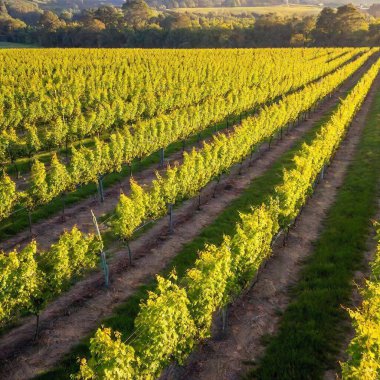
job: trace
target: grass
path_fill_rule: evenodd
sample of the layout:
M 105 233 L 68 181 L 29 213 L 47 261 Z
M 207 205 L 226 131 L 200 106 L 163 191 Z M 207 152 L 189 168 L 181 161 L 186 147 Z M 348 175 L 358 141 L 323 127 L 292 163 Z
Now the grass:
M 185 13 L 206 14 L 210 13 L 221 14 L 231 14 L 235 15 L 239 14 L 246 13 L 261 15 L 271 13 L 276 13 L 282 16 L 291 16 L 298 15 L 300 16 L 317 15 L 321 12 L 322 8 L 317 6 L 302 5 L 294 4 L 290 4 L 289 6 L 285 5 L 262 6 L 252 7 L 220 7 L 198 8 L 176 8 L 170 10 L 180 13 Z
M 230 227 L 235 225 L 240 219 L 239 212 L 249 212 L 252 206 L 261 204 L 273 191 L 274 187 L 282 181 L 282 172 L 284 168 L 291 167 L 294 153 L 299 149 L 305 141 L 309 142 L 313 139 L 323 122 L 326 121 L 329 115 L 326 115 L 289 150 L 280 157 L 276 161 L 264 174 L 253 181 L 251 185 L 245 190 L 241 196 L 233 201 L 210 225 L 203 229 L 197 237 L 183 247 L 181 251 L 175 256 L 161 273 L 166 276 L 174 267 L 180 279 L 185 274 L 188 268 L 192 267 L 197 257 L 197 252 L 203 248 L 205 243 L 220 244 L 225 234 L 233 234 L 235 230 Z M 146 299 L 148 290 L 154 290 L 156 284 L 154 279 L 150 279 L 145 285 L 138 288 L 134 295 L 128 298 L 125 303 L 115 308 L 111 317 L 99 323 L 105 325 L 121 332 L 125 338 L 130 335 L 134 329 L 134 321 L 139 309 L 139 305 L 141 301 Z M 56 380 L 68 378 L 68 374 L 76 372 L 78 368 L 77 357 L 89 356 L 88 346 L 90 337 L 86 338 L 71 351 L 63 360 L 58 367 L 36 378 L 45 380 L 54 378 Z
M 27 44 L 22 43 L 6 42 L 0 42 L 0 49 L 18 48 L 34 48 L 38 47 L 37 45 Z
M 354 271 L 360 269 L 363 263 L 363 255 L 367 247 L 367 239 L 372 227 L 370 221 L 376 210 L 376 199 L 379 194 L 380 154 L 380 131 L 379 127 L 380 103 L 380 91 L 378 91 L 366 122 L 366 126 L 359 146 L 342 185 L 324 223 L 323 231 L 316 242 L 313 254 L 306 262 L 298 282 L 291 292 L 292 301 L 284 313 L 277 335 L 271 339 L 265 355 L 258 368 L 250 373 L 246 378 L 269 379 L 322 379 L 325 370 L 334 368 L 338 352 L 342 349 L 342 340 L 347 324 L 343 323 L 348 317 L 341 305 L 349 305 L 352 292 Z

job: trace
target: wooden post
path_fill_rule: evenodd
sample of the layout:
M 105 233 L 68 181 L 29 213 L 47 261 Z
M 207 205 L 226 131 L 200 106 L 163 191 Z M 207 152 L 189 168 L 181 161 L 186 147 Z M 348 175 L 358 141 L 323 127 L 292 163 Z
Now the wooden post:
M 29 230 L 29 236 L 32 237 L 32 214 L 30 210 L 28 210 L 28 214 Z
M 126 242 L 126 243 L 128 251 L 129 264 L 131 267 L 132 263 L 132 254 L 131 250 L 128 239 Z
M 62 220 L 64 223 L 65 219 L 65 202 L 66 194 L 64 191 L 61 196 L 62 196 Z
M 240 163 L 239 172 L 238 170 L 238 175 L 241 175 L 242 173 L 243 159 Z
M 222 312 L 222 332 L 225 333 L 227 328 L 227 321 L 228 317 L 227 312 L 227 306 L 224 306 L 222 309 L 221 314 Z
M 169 233 L 172 234 L 173 232 L 173 204 L 171 203 L 169 203 L 168 206 L 169 223 Z
M 91 211 L 93 221 L 99 240 L 101 243 L 100 253 L 101 259 L 101 263 L 103 268 L 105 279 L 105 285 L 108 289 L 109 283 L 109 268 L 106 259 L 106 255 L 104 251 L 104 246 L 100 232 L 96 217 L 95 216 L 92 210 Z
M 165 151 L 164 148 L 161 148 L 160 151 L 160 167 L 163 168 L 164 166 L 165 155 Z
M 39 327 L 40 314 L 38 312 L 36 315 L 36 327 L 34 336 L 33 340 L 36 341 L 38 337 Z
M 133 175 L 133 161 L 128 165 L 130 170 L 129 175 L 131 178 Z
M 286 232 L 284 232 L 283 246 L 285 247 L 286 245 L 289 233 L 289 226 L 286 227 Z
M 103 176 L 101 175 L 99 176 L 98 177 L 98 190 L 101 204 L 102 203 L 104 202 L 103 181 Z
M 221 177 L 220 173 L 217 178 L 217 183 L 215 185 L 213 192 L 212 198 L 215 198 L 216 196 L 216 190 L 221 178 Z

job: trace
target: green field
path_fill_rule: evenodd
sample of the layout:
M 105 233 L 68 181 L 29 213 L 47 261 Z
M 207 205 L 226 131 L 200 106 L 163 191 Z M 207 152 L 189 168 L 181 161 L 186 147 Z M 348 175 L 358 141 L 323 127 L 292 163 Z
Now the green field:
M 0 42 L 0 49 L 13 48 L 30 48 L 37 47 L 36 45 L 28 44 L 17 43 L 9 42 Z
M 264 6 L 254 7 L 221 7 L 199 8 L 182 8 L 172 9 L 173 11 L 181 13 L 186 13 L 186 12 L 198 14 L 207 14 L 211 12 L 219 14 L 233 14 L 252 13 L 261 15 L 271 13 L 276 13 L 285 16 L 301 15 L 299 16 L 315 15 L 319 14 L 322 8 L 317 6 L 298 5 L 294 5 L 290 4 L 289 6 L 285 5 Z

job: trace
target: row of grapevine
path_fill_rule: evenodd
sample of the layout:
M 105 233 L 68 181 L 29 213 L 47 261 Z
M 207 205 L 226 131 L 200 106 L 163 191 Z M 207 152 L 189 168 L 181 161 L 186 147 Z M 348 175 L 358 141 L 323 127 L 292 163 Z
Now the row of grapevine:
M 137 227 L 147 220 L 156 219 L 165 214 L 168 204 L 173 204 L 182 199 L 194 196 L 209 182 L 231 168 L 235 164 L 243 160 L 258 144 L 271 136 L 283 127 L 294 120 L 322 99 L 341 83 L 363 64 L 371 53 L 360 58 L 324 78 L 317 83 L 310 84 L 300 91 L 283 98 L 281 101 L 263 109 L 255 116 L 245 119 L 229 136 L 223 135 L 216 136 L 210 144 L 205 143 L 203 148 L 198 151 L 194 150 L 190 154 L 185 153 L 182 165 L 167 168 L 166 177 L 157 176 L 150 189 L 145 190 L 131 180 L 131 196 L 122 194 L 118 203 L 112 223 L 114 233 L 125 240 L 129 239 Z
M 207 98 L 204 102 L 173 110 L 172 112 L 136 122 L 133 126 L 125 126 L 117 129 L 127 138 L 134 136 L 134 141 L 130 141 L 130 146 L 134 148 L 133 157 L 141 157 L 167 145 L 168 141 L 172 142 L 186 137 L 205 128 L 211 124 L 222 120 L 232 114 L 240 112 L 271 100 L 280 95 L 303 85 L 308 82 L 316 79 L 340 66 L 364 50 L 354 49 L 341 55 L 325 63 L 326 56 L 322 59 L 314 60 L 304 66 L 301 73 L 301 66 L 293 67 L 283 65 L 282 69 L 278 70 L 274 64 L 261 67 L 253 67 L 252 70 L 266 70 L 266 73 L 262 72 L 263 81 L 259 86 L 255 83 L 231 83 L 236 87 L 231 87 L 227 93 L 220 96 Z M 25 135 L 25 140 L 15 133 L 9 133 L 1 139 L 4 153 L 14 160 L 17 156 L 30 155 L 44 148 L 44 144 L 40 140 L 37 126 L 28 126 Z M 60 139 L 64 142 L 66 134 L 58 124 L 51 131 L 56 134 L 62 134 Z M 166 132 L 173 131 L 177 133 L 174 137 L 170 132 L 164 140 L 162 131 Z M 157 141 L 157 130 L 161 140 Z M 135 145 L 143 141 L 144 145 Z M 46 131 L 41 137 L 46 138 Z
M 8 253 L 0 252 L 0 326 L 2 327 L 23 313 L 29 313 L 38 314 L 48 301 L 63 291 L 75 277 L 80 276 L 84 271 L 95 267 L 99 260 L 100 242 L 93 234 L 85 235 L 75 227 L 69 232 L 63 233 L 58 242 L 54 244 L 46 251 L 39 250 L 34 240 L 18 252 L 15 250 Z
M 133 130 L 139 130 L 141 120 L 154 118 L 158 124 L 165 114 L 176 116 L 176 110 L 190 107 L 187 114 L 206 103 L 205 107 L 226 97 L 240 96 L 240 91 L 251 91 L 251 99 L 255 99 L 255 91 L 262 87 L 275 89 L 278 82 L 296 88 L 304 78 L 315 79 L 314 72 L 324 73 L 325 67 L 331 67 L 366 49 L 332 49 L 328 54 L 323 54 L 323 49 L 295 50 L 290 54 L 284 50 L 270 50 L 224 51 L 217 57 L 213 51 L 124 51 L 97 52 L 85 50 L 73 52 L 57 49 L 53 53 L 36 50 L 29 52 L 14 51 L 0 54 L 3 59 L 0 63 L 0 83 L 2 90 L 0 97 L 0 161 L 30 155 L 41 150 L 51 149 L 82 138 L 108 132 L 135 123 Z M 17 64 L 11 65 L 16 58 Z
M 180 282 L 174 273 L 168 278 L 157 277 L 157 287 L 155 292 L 150 292 L 147 301 L 141 304 L 139 313 L 135 321 L 135 331 L 132 344 L 123 343 L 120 333 L 114 333 L 108 328 L 99 328 L 90 342 L 91 359 L 81 359 L 80 371 L 75 375 L 71 375 L 73 379 L 155 379 L 165 366 L 174 361 L 182 363 L 197 342 L 209 336 L 213 314 L 233 299 L 250 281 L 262 263 L 270 254 L 272 241 L 280 229 L 286 227 L 289 221 L 297 215 L 311 193 L 315 182 L 322 168 L 328 163 L 344 137 L 357 111 L 360 107 L 380 69 L 380 59 L 367 72 L 324 125 L 310 144 L 304 144 L 293 158 L 293 168 L 284 171 L 282 183 L 275 188 L 274 195 L 259 207 L 253 208 L 251 212 L 242 216 L 240 223 L 236 226 L 234 235 L 225 238 L 220 246 L 206 246 L 193 266 Z
M 275 86 L 264 85 L 255 92 L 247 88 L 245 95 L 236 97 L 232 94 L 220 102 L 206 103 L 191 110 L 190 114 L 185 113 L 181 110 L 175 111 L 175 117 L 166 117 L 156 120 L 142 122 L 132 135 L 128 127 L 124 131 L 111 134 L 109 143 L 95 138 L 95 144 L 93 148 L 82 147 L 77 149 L 73 148 L 70 165 L 65 166 L 60 162 L 56 154 L 53 154 L 48 171 L 44 164 L 36 159 L 32 166 L 29 187 L 26 193 L 18 190 L 9 176 L 4 172 L 0 177 L 0 198 L 3 202 L 3 206 L 0 210 L 0 220 L 6 218 L 18 203 L 31 210 L 40 205 L 47 203 L 65 191 L 69 191 L 80 185 L 95 182 L 104 174 L 121 170 L 123 164 L 132 162 L 134 158 L 147 155 L 178 140 L 186 138 L 197 131 L 201 131 L 216 120 L 222 119 L 233 111 L 247 109 L 257 103 L 261 103 L 293 88 L 301 86 L 310 80 L 317 78 L 322 74 L 333 70 L 358 53 L 355 49 L 326 64 L 321 68 L 317 59 L 315 65 L 307 70 L 307 74 L 301 75 L 297 74 L 293 75 L 291 80 L 281 82 Z M 374 50 L 365 53 L 356 60 L 357 64 L 364 62 Z M 354 67 L 351 62 L 347 68 Z M 285 71 L 284 75 L 290 74 Z
M 350 357 L 348 361 L 342 364 L 342 378 L 345 380 L 376 380 L 380 378 L 380 223 L 375 223 L 378 243 L 375 257 L 371 265 L 371 277 L 366 281 L 364 286 L 361 290 L 361 295 L 363 299 L 361 306 L 357 309 L 349 311 L 355 330 L 355 335 L 350 344 L 348 349 L 348 353 Z

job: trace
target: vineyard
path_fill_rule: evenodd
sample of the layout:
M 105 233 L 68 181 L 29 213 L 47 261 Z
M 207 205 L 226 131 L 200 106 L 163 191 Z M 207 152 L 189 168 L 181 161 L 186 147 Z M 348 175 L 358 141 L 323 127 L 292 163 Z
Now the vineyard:
M 5 379 L 275 379 L 331 378 L 380 380 L 378 250 L 373 243 L 375 234 L 379 239 L 379 216 L 380 130 L 377 123 L 380 112 L 380 50 L 376 48 L 301 48 L 293 49 L 146 50 L 108 49 L 12 49 L 0 51 L 0 288 L 0 376 Z M 353 327 L 347 332 L 350 319 Z

